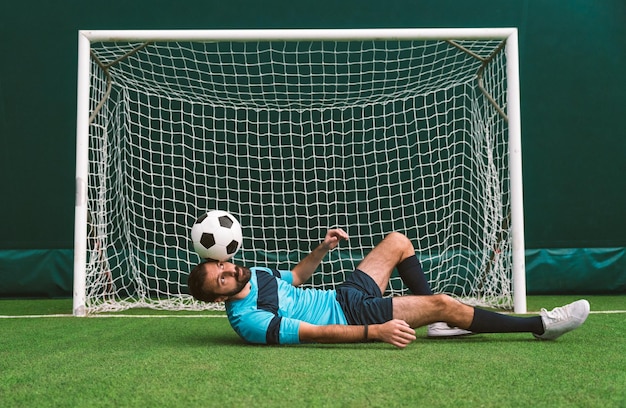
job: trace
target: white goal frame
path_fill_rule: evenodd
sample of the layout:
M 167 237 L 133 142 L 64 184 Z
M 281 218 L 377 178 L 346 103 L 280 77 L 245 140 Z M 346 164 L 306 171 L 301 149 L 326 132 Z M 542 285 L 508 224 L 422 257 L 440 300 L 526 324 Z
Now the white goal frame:
M 86 316 L 86 269 L 88 237 L 87 225 L 88 221 L 88 192 L 90 105 L 90 79 L 91 71 L 90 46 L 92 42 L 113 41 L 134 41 L 141 42 L 165 40 L 186 41 L 230 41 L 311 40 L 394 40 L 497 39 L 506 40 L 507 105 L 509 162 L 511 206 L 510 223 L 512 247 L 512 270 L 513 304 L 515 313 L 526 313 L 525 251 L 524 236 L 521 136 L 518 43 L 517 28 L 487 28 L 467 29 L 456 28 L 452 29 L 338 29 L 248 30 L 84 30 L 78 31 L 78 72 L 77 95 L 75 227 L 74 252 L 73 315 Z

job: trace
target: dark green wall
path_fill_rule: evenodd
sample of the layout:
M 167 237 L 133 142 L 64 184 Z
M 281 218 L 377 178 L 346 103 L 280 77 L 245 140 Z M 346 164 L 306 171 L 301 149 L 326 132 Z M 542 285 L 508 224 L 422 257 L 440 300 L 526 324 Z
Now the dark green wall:
M 623 121 L 626 114 L 626 2 L 622 0 L 459 0 L 399 1 L 389 0 L 299 1 L 153 1 L 76 1 L 54 2 L 38 1 L 4 1 L 0 7 L 0 224 L 0 249 L 63 249 L 73 247 L 74 177 L 77 34 L 78 29 L 250 28 L 465 27 L 519 27 L 520 46 L 526 244 L 528 248 L 567 248 L 626 247 L 626 133 Z
M 626 241 L 626 132 L 620 123 L 626 116 L 626 1 L 531 1 L 527 21 L 520 28 L 525 39 L 522 61 L 522 97 L 525 197 L 527 246 L 535 248 L 624 246 Z

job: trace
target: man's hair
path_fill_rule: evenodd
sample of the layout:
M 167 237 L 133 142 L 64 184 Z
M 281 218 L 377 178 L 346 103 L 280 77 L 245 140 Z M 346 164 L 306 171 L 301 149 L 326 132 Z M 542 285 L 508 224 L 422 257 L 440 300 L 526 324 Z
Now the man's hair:
M 209 263 L 215 263 L 215 261 L 208 260 L 202 262 L 193 268 L 188 278 L 188 288 L 190 293 L 195 299 L 206 302 L 213 302 L 219 296 L 209 291 L 204 288 L 207 273 L 207 269 L 205 266 Z

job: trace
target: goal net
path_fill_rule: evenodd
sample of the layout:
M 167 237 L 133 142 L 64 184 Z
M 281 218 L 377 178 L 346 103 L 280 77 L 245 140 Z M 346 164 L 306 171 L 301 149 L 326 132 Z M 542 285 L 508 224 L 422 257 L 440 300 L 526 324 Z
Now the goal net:
M 227 211 L 239 218 L 244 234 L 243 248 L 233 257 L 236 264 L 291 269 L 319 243 L 329 228 L 344 228 L 351 238 L 328 255 L 306 286 L 333 289 L 386 234 L 399 230 L 411 239 L 434 292 L 450 294 L 470 304 L 512 308 L 514 291 L 523 298 L 525 289 L 513 291 L 514 228 L 520 226 L 521 195 L 511 186 L 520 182 L 519 158 L 511 158 L 511 133 L 519 139 L 517 100 L 510 106 L 511 73 L 510 60 L 517 64 L 517 44 L 510 45 L 512 31 L 440 30 L 287 30 L 283 31 L 117 32 L 80 32 L 77 171 L 75 315 L 143 307 L 174 310 L 215 308 L 219 305 L 195 302 L 187 293 L 187 274 L 200 260 L 191 247 L 190 228 L 199 215 L 214 208 Z M 409 294 L 395 273 L 386 295 Z

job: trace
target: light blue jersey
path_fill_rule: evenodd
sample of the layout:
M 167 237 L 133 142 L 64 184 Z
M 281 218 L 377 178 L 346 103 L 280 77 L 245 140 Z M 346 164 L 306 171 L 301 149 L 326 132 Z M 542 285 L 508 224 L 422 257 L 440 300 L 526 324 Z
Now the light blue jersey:
M 279 271 L 267 268 L 251 267 L 250 292 L 244 299 L 226 301 L 226 309 L 229 321 L 234 330 L 245 340 L 251 343 L 272 344 L 300 344 L 298 333 L 301 321 L 316 325 L 347 324 L 346 318 L 340 304 L 336 301 L 336 290 L 305 289 L 292 286 L 293 277 L 291 271 Z

